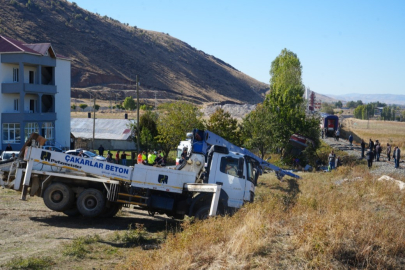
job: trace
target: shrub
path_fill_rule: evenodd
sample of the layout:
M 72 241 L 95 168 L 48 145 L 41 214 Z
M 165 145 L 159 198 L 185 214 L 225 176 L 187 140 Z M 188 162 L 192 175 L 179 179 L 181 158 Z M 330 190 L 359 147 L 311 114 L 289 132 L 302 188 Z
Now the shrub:
M 98 235 L 93 235 L 95 236 L 91 236 L 81 237 L 75 238 L 71 244 L 66 244 L 62 253 L 63 255 L 83 259 L 86 255 L 86 254 L 90 252 L 87 246 L 90 244 L 95 243 L 101 240 L 100 236 Z
M 45 268 L 48 268 L 55 264 L 55 263 L 51 257 L 42 257 L 34 256 L 36 257 L 32 257 L 26 258 L 18 257 L 14 258 L 6 264 L 7 267 L 11 269 L 28 269 L 37 270 L 35 269 L 41 270 Z

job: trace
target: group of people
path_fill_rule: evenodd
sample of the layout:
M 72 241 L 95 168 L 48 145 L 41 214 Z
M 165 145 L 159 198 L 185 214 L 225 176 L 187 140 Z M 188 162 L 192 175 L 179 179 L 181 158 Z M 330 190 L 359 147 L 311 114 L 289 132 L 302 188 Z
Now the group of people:
M 165 160 L 164 155 L 160 149 L 157 153 L 157 151 L 150 151 L 148 155 L 147 155 L 145 150 L 138 154 L 137 161 L 138 164 L 149 165 L 156 165 L 165 166 Z M 131 155 L 125 152 L 127 151 L 122 151 L 118 150 L 115 155 L 115 161 L 113 158 L 112 154 L 108 149 L 107 157 L 106 161 L 112 163 L 127 165 L 127 156 Z M 99 153 L 100 156 L 104 156 L 104 148 L 101 144 L 98 149 Z
M 145 150 L 141 152 L 143 153 L 139 153 L 137 159 L 137 164 L 140 164 L 153 166 L 154 165 L 165 166 L 165 160 L 163 152 L 161 150 L 157 151 L 151 150 L 147 156 Z
M 129 154 L 127 154 L 125 150 L 121 152 L 120 150 L 117 151 L 115 155 L 115 159 L 113 159 L 113 154 L 108 149 L 106 161 L 110 163 L 112 163 L 121 164 L 126 166 L 127 164 L 127 156 L 131 155 Z M 99 148 L 98 147 L 99 154 L 100 156 L 104 156 L 104 152 L 105 150 L 103 146 L 101 144 Z
M 340 135 L 340 130 L 339 128 L 333 133 L 334 139 L 335 141 L 339 141 Z M 327 128 L 323 128 L 325 129 L 321 129 L 321 134 L 323 140 L 324 136 L 327 138 L 328 136 L 328 132 Z
M 380 157 L 383 150 L 381 144 L 377 139 L 375 143 L 370 139 L 368 144 L 368 148 L 366 154 L 364 154 L 366 146 L 366 143 L 362 139 L 361 146 L 361 157 L 363 158 L 365 157 L 368 163 L 368 167 L 371 168 L 374 160 L 376 161 L 380 161 Z M 399 147 L 397 146 L 396 145 L 392 151 L 392 147 L 388 142 L 386 148 L 386 153 L 388 161 L 392 160 L 391 159 L 391 153 L 393 154 L 392 157 L 394 158 L 395 168 L 399 168 L 400 156 L 401 151 Z

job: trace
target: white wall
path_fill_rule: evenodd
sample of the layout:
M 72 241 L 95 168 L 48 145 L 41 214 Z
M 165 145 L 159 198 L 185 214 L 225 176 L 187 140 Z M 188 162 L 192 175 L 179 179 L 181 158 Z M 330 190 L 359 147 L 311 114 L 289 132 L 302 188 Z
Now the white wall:
M 0 83 L 13 83 L 13 68 L 17 68 L 20 66 L 16 65 L 8 64 L 4 64 L 0 63 Z
M 55 122 L 55 140 L 57 145 L 60 144 L 63 146 L 70 147 L 70 110 L 71 88 L 71 65 L 70 61 L 66 60 L 56 59 L 55 78 L 55 83 L 57 87 L 57 93 L 55 96 L 55 110 L 57 115 L 57 119 Z

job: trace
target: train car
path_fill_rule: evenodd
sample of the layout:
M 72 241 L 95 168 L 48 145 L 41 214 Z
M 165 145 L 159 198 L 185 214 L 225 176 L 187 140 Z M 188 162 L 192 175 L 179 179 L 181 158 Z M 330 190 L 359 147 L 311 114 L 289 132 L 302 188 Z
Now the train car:
M 332 136 L 339 127 L 339 120 L 338 116 L 334 115 L 326 114 L 321 114 L 321 128 L 325 130 L 326 129 L 327 136 Z

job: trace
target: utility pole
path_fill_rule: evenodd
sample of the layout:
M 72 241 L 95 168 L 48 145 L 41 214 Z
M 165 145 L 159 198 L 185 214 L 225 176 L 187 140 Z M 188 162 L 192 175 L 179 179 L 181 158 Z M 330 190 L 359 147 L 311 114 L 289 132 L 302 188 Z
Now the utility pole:
M 140 146 L 139 137 L 140 136 L 139 121 L 140 121 L 139 114 L 140 109 L 139 108 L 139 88 L 138 75 L 136 75 L 136 84 L 137 100 L 137 150 L 139 155 L 140 150 Z
M 96 103 L 96 98 L 94 93 L 93 102 L 93 110 L 94 114 L 93 115 L 93 134 L 92 147 L 93 151 L 95 148 L 94 148 L 95 132 L 95 121 L 96 111 L 95 107 Z
M 110 102 L 110 113 L 112 113 L 112 98 L 111 93 L 112 95 L 112 91 L 110 88 L 110 96 L 109 100 Z
M 155 98 L 155 112 L 157 109 L 157 91 L 154 92 Z

